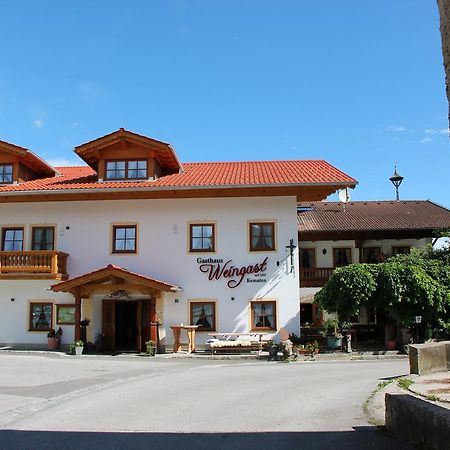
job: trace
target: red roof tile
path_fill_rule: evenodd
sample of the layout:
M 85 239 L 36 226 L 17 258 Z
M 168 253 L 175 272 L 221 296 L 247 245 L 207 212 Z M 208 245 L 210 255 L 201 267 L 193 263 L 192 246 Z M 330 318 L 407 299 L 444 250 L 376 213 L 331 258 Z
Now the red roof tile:
M 235 162 L 183 163 L 184 172 L 164 176 L 152 181 L 108 181 L 98 182 L 94 170 L 87 166 L 63 167 L 56 168 L 62 176 L 41 179 L 25 182 L 15 185 L 8 185 L 0 186 L 0 193 L 13 192 L 46 191 L 54 191 L 74 189 L 99 190 L 131 188 L 162 189 L 193 188 L 278 186 L 283 185 L 332 185 L 355 186 L 357 181 L 323 160 L 296 160 L 292 161 L 267 161 Z
M 300 232 L 327 232 L 397 230 L 450 229 L 450 210 L 429 201 L 363 201 L 346 203 L 345 212 L 342 203 L 332 202 L 314 202 L 300 203 L 299 207 L 303 209 L 298 215 L 298 227 Z

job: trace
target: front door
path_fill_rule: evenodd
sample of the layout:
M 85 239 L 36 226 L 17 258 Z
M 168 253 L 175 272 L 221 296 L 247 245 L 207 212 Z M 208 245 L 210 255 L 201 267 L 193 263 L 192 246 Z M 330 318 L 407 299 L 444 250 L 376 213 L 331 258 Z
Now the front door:
M 149 340 L 157 341 L 157 333 L 155 324 L 156 318 L 156 314 L 155 301 L 151 299 L 152 300 L 142 300 L 138 301 L 137 318 L 138 329 L 137 344 L 137 351 L 142 352 L 146 350 L 145 342 Z
M 155 300 L 149 299 L 132 301 L 128 300 L 109 300 L 105 299 L 102 303 L 102 331 L 104 338 L 105 351 L 116 351 L 116 350 L 141 352 L 146 351 L 145 342 L 149 340 L 157 341 L 156 312 Z

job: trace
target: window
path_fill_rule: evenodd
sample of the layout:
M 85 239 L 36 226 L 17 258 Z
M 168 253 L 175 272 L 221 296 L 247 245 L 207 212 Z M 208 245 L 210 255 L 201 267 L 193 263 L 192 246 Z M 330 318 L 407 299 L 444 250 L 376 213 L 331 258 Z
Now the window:
M 137 226 L 135 225 L 124 226 L 118 225 L 113 226 L 113 240 L 112 253 L 136 253 Z
M 34 303 L 30 303 L 30 312 L 29 331 L 48 331 L 52 329 L 53 303 L 36 303 L 32 302 Z
M 259 302 L 251 302 L 251 320 L 252 330 L 276 330 L 276 302 L 272 301 Z
M 365 247 L 363 248 L 362 249 L 362 262 L 365 263 L 379 263 L 381 260 L 381 247 Z
M 215 252 L 215 224 L 190 224 L 190 252 Z
M 190 324 L 198 326 L 197 331 L 216 331 L 215 304 L 214 302 L 190 302 Z
M 403 254 L 409 254 L 410 252 L 410 246 L 393 246 L 392 249 L 392 255 Z
M 352 263 L 352 259 L 351 248 L 333 248 L 333 255 L 334 267 L 344 266 Z
M 32 250 L 54 250 L 54 227 L 32 227 Z
M 306 248 L 300 248 L 299 252 L 300 258 L 300 267 L 303 268 L 314 268 L 315 266 L 315 249 L 313 248 L 308 249 Z
M 12 164 L 0 164 L 0 183 L 12 183 L 13 181 L 13 168 Z
M 23 251 L 23 240 L 24 228 L 4 228 L 2 235 L 2 251 Z
M 262 222 L 258 223 L 252 222 L 249 224 L 250 234 L 250 251 L 271 251 L 275 250 L 275 226 L 274 222 Z
M 106 161 L 106 179 L 112 180 L 139 179 L 148 179 L 147 170 L 147 160 L 136 160 L 134 161 Z

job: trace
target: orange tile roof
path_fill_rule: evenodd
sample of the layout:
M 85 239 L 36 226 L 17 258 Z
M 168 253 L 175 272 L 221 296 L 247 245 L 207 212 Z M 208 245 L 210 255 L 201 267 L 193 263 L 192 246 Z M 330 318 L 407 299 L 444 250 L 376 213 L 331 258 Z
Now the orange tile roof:
M 61 176 L 29 181 L 14 185 L 8 185 L 0 186 L 0 193 L 15 192 L 76 190 L 140 189 L 169 189 L 192 188 L 280 186 L 285 185 L 332 185 L 355 186 L 357 181 L 323 160 L 294 160 L 290 161 L 217 162 L 203 163 L 183 163 L 184 172 L 161 177 L 153 181 L 97 181 L 96 174 L 94 170 L 87 166 L 61 167 L 56 168 Z

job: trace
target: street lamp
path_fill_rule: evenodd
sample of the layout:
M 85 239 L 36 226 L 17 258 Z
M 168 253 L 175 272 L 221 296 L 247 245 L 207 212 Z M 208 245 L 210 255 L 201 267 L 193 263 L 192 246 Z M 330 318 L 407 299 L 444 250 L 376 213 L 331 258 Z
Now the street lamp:
M 392 177 L 390 177 L 390 181 L 392 182 L 396 189 L 396 200 L 399 201 L 399 187 L 404 179 L 405 178 L 398 174 L 397 169 L 397 164 L 395 164 L 395 168 L 394 173 Z

